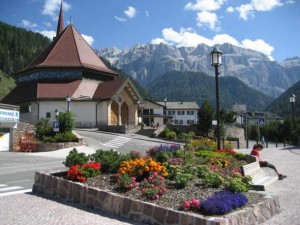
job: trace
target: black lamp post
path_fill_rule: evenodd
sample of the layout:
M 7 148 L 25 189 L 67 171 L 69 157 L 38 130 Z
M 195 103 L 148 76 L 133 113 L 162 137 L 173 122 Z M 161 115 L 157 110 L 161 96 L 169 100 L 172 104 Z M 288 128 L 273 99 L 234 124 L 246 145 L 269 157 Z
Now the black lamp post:
M 211 65 L 215 67 L 215 74 L 216 92 L 216 105 L 217 123 L 217 149 L 220 149 L 220 119 L 219 100 L 219 92 L 218 75 L 219 75 L 218 68 L 221 64 L 222 66 L 222 52 L 216 47 L 211 51 L 210 56 L 211 54 Z
M 58 120 L 59 113 L 58 109 L 55 109 L 56 123 Z
M 295 128 L 295 120 L 294 109 L 296 98 L 297 97 L 293 94 L 291 94 L 290 97 L 290 101 L 292 108 L 292 130 L 291 128 L 293 142 L 294 148 L 296 144 L 295 141 L 296 143 L 295 139 L 296 141 Z
M 68 102 L 67 108 L 68 113 L 70 111 L 70 107 L 71 97 L 68 95 L 66 98 L 67 104 Z
M 137 101 L 138 109 L 138 120 L 139 120 L 139 118 L 140 112 L 139 114 L 140 102 L 141 104 L 140 100 Z M 139 122 L 141 121 L 139 121 L 137 121 Z
M 164 98 L 165 105 L 164 118 L 164 123 L 166 123 L 166 117 L 167 109 L 166 105 L 167 101 L 167 97 Z

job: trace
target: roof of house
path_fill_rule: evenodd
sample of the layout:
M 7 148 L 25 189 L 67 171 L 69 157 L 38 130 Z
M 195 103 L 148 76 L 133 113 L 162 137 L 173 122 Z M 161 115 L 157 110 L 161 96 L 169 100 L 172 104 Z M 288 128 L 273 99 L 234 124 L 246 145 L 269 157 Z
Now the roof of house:
M 93 50 L 71 23 L 64 29 L 43 52 L 34 59 L 31 63 L 25 70 L 28 70 L 36 68 L 73 68 L 71 67 L 80 68 L 85 68 L 103 71 L 106 72 L 116 74 L 116 73 L 107 67 L 96 54 Z
M 200 109 L 200 108 L 196 102 L 166 102 L 166 104 L 167 110 L 176 109 Z M 165 104 L 165 102 L 156 102 L 159 104 L 164 106 Z

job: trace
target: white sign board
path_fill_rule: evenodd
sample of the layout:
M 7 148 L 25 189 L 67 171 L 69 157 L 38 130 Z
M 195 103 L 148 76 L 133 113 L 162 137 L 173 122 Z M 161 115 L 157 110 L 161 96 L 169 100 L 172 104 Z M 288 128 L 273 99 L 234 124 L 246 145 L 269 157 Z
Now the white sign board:
M 0 133 L 0 151 L 9 151 L 9 147 L 10 135 L 9 133 Z
M 233 108 L 233 112 L 246 112 L 246 105 L 245 104 L 241 105 L 236 104 L 235 106 L 234 104 L 232 110 Z
M 212 125 L 217 125 L 217 120 L 212 120 Z
M 3 109 L 0 109 L 0 122 L 15 122 L 15 123 L 19 122 L 19 111 Z

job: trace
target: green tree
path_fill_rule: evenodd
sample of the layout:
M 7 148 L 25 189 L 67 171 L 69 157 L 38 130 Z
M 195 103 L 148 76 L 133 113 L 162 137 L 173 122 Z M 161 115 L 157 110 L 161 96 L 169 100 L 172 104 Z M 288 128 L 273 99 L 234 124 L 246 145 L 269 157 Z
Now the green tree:
M 75 126 L 75 120 L 73 115 L 72 112 L 61 112 L 60 114 L 59 112 L 58 120 L 60 123 L 60 132 L 62 133 L 70 131 L 72 131 Z
M 210 130 L 212 126 L 213 112 L 212 107 L 209 102 L 208 100 L 205 100 L 202 105 L 200 111 L 199 109 L 198 120 L 198 128 L 200 132 L 200 134 L 204 136 L 208 136 L 209 130 Z

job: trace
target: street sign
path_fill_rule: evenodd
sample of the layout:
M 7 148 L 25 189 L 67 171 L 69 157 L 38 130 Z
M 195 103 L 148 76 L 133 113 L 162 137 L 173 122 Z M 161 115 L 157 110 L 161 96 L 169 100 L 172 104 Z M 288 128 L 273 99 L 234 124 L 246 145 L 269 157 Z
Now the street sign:
M 55 132 L 59 132 L 60 127 L 60 123 L 58 122 L 54 122 L 53 125 L 53 131 Z
M 259 118 L 258 123 L 259 125 L 263 125 L 265 123 L 264 118 Z

